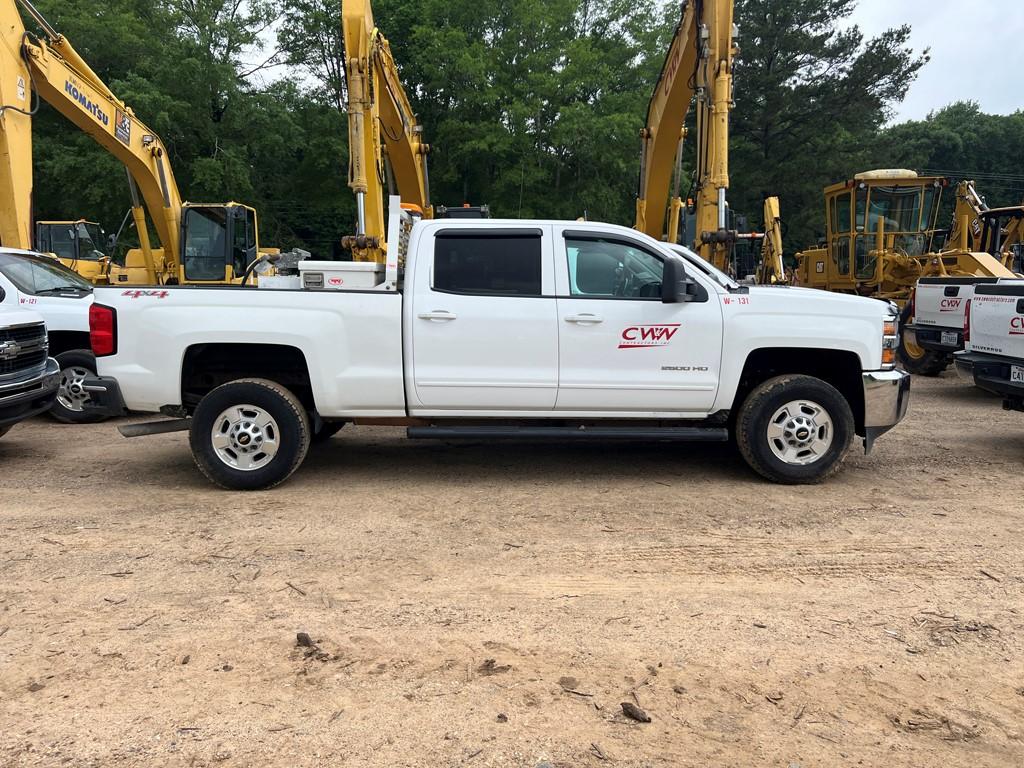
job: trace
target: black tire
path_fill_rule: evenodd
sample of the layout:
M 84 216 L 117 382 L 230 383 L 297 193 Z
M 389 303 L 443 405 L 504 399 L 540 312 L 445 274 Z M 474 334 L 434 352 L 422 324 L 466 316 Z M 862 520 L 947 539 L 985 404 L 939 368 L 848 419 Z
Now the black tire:
M 773 482 L 784 484 L 810 484 L 822 482 L 838 471 L 855 433 L 854 417 L 848 402 L 836 388 L 822 380 L 804 375 L 785 375 L 768 380 L 757 387 L 749 394 L 740 409 L 736 425 L 736 438 L 742 456 L 752 469 Z M 831 421 L 831 429 L 822 424 L 825 431 L 818 434 L 830 437 L 830 443 L 823 440 L 821 455 L 805 464 L 788 462 L 776 455 L 768 430 L 773 419 L 785 406 L 796 401 L 808 401 L 818 406 Z M 777 449 L 798 451 L 797 447 L 789 447 L 781 436 L 776 443 Z M 793 437 L 810 438 L 815 434 L 813 428 L 802 435 L 800 426 Z M 803 455 L 813 456 L 813 451 L 795 454 L 794 462 Z M 800 419 L 808 418 L 804 412 L 792 415 Z M 793 424 L 787 416 L 780 426 Z
M 81 389 L 81 381 L 85 375 L 96 376 L 96 364 L 93 352 L 86 350 L 72 350 L 58 354 L 55 358 L 61 370 L 61 382 L 57 397 L 49 413 L 55 420 L 70 424 L 96 423 L 107 419 L 105 415 L 86 409 L 90 398 L 88 393 Z
M 931 377 L 940 375 L 949 366 L 951 359 L 949 355 L 925 349 L 917 345 L 915 340 L 909 338 L 914 334 L 908 333 L 907 326 L 911 324 L 912 319 L 909 304 L 903 311 L 900 318 L 900 336 L 898 352 L 901 365 L 907 371 L 912 374 Z
M 287 480 L 304 460 L 310 446 L 310 426 L 307 412 L 294 394 L 276 382 L 260 379 L 246 379 L 227 383 L 208 393 L 196 408 L 190 428 L 190 444 L 194 460 L 202 473 L 215 484 L 230 490 L 258 490 L 271 488 Z M 257 438 L 248 430 L 251 424 L 268 415 L 272 420 L 272 427 L 256 430 Z M 236 423 L 221 418 L 229 408 L 248 406 L 256 410 L 239 411 Z M 214 444 L 213 430 L 219 422 L 218 429 L 227 445 L 218 449 Z M 269 457 L 259 449 L 273 441 L 276 451 Z M 259 465 L 248 469 L 239 468 L 245 461 Z M 233 452 L 236 463 L 234 467 L 228 463 Z
M 323 422 L 321 428 L 311 435 L 311 444 L 316 445 L 324 443 L 328 441 L 339 432 L 342 428 L 346 426 L 347 422 Z
M 13 425 L 8 425 L 6 426 L 0 426 L 0 437 L 2 437 L 8 433 L 13 427 Z

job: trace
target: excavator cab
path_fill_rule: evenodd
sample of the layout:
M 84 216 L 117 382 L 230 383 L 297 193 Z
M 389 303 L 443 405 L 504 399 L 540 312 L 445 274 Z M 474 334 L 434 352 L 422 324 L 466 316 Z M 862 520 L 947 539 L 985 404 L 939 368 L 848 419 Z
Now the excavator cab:
M 64 265 L 90 281 L 97 282 L 106 272 L 109 259 L 104 249 L 106 241 L 104 230 L 96 223 L 83 220 L 75 221 L 41 221 L 36 223 L 35 246 L 38 251 L 53 255 Z
M 259 255 L 257 213 L 252 207 L 236 203 L 229 203 L 225 205 L 187 204 L 183 207 L 181 230 L 182 253 L 180 283 L 219 283 L 239 281 Z

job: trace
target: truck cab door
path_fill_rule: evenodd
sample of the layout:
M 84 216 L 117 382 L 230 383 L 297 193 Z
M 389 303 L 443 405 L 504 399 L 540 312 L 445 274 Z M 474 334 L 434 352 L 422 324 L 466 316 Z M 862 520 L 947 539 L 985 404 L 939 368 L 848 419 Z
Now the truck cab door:
M 449 228 L 428 230 L 414 247 L 417 258 L 411 294 L 411 311 L 407 306 L 405 318 L 406 360 L 412 363 L 411 376 L 407 383 L 410 413 L 497 412 L 518 413 L 551 411 L 556 401 L 558 369 L 558 327 L 553 287 L 553 262 L 549 229 L 540 227 L 476 228 L 454 225 Z
M 641 241 L 623 236 L 565 229 L 556 236 L 556 279 L 559 289 L 559 388 L 556 411 L 634 414 L 703 415 L 710 411 L 717 395 L 722 354 L 723 318 L 719 292 L 692 269 L 687 274 L 695 280 L 696 293 L 689 302 L 667 304 L 662 302 L 662 280 L 667 256 Z

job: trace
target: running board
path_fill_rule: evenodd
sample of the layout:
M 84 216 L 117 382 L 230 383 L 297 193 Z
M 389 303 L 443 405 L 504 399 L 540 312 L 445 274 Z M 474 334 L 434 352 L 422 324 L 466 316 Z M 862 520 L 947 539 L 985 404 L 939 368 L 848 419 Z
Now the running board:
M 118 430 L 123 437 L 130 438 L 186 431 L 190 429 L 191 419 L 174 419 L 118 426 Z
M 411 439 L 432 439 L 447 440 L 470 439 L 499 440 L 511 439 L 528 440 L 612 440 L 702 442 L 727 442 L 730 434 L 726 428 L 671 427 L 660 428 L 608 427 L 583 428 L 579 427 L 525 427 L 469 426 L 464 427 L 430 426 L 430 427 L 408 427 L 407 436 Z

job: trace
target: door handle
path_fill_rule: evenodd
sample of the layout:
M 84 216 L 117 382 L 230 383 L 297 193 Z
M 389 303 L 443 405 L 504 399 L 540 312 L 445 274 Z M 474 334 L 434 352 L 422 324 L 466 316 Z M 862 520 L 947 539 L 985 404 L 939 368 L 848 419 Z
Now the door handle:
M 578 315 L 571 315 L 564 318 L 566 322 L 577 324 L 598 324 L 605 321 L 602 317 L 592 314 L 580 314 Z
M 456 319 L 457 315 L 451 312 L 443 310 L 436 310 L 431 312 L 420 313 L 417 318 L 432 321 L 450 321 Z

